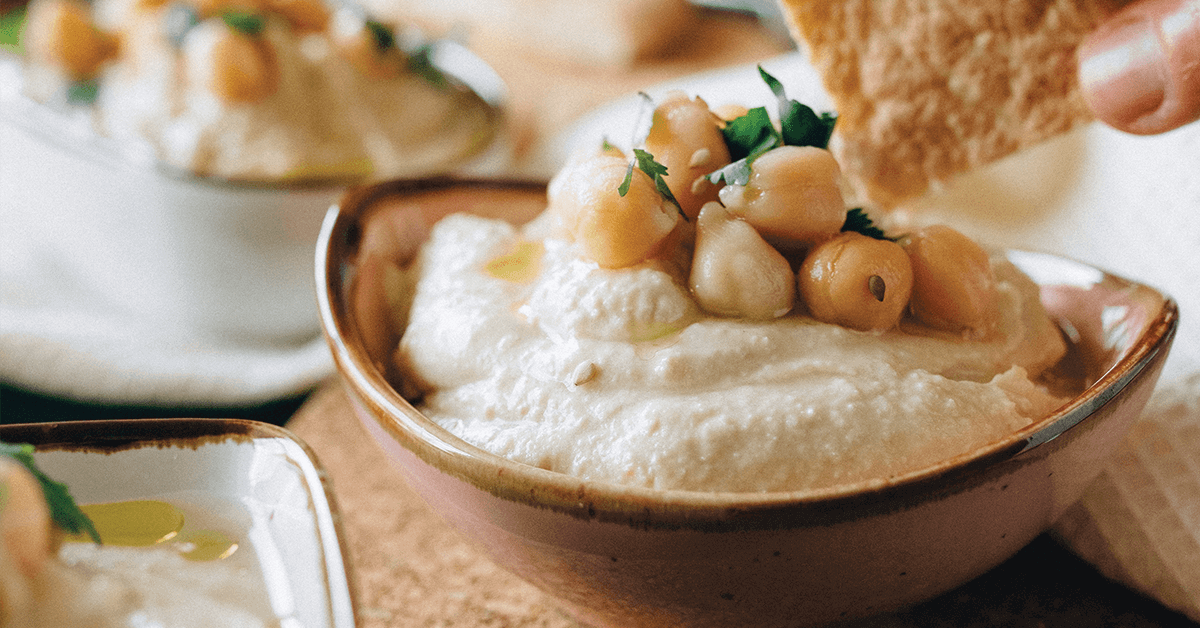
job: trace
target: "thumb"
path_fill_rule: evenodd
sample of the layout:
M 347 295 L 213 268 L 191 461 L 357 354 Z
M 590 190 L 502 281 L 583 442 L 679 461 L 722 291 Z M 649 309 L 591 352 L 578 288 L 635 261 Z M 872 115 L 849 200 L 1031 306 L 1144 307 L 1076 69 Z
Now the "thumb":
M 1200 118 L 1200 0 L 1142 0 L 1131 4 L 1114 14 L 1083 42 L 1079 49 L 1079 78 L 1083 97 L 1097 118 L 1115 128 L 1135 134 L 1153 134 L 1168 131 Z

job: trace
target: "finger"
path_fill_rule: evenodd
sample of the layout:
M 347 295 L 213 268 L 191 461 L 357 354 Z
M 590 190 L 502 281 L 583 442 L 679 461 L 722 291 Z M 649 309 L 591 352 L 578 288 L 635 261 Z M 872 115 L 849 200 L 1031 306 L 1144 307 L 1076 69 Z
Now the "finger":
M 1200 119 L 1200 0 L 1144 0 L 1130 5 L 1111 16 L 1079 48 L 1079 78 L 1083 96 L 1098 119 L 1120 130 L 1138 134 L 1161 133 Z

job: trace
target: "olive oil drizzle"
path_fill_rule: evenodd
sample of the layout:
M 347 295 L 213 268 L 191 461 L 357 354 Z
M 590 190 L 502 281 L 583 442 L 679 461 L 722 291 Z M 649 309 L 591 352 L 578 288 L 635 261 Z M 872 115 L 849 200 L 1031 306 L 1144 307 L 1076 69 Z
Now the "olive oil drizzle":
M 238 549 L 239 544 L 227 534 L 218 530 L 200 529 L 190 529 L 184 512 L 175 505 L 159 500 L 132 500 L 126 501 L 83 505 L 79 507 L 93 522 L 103 544 L 112 546 L 135 547 L 165 546 L 178 553 L 186 559 L 201 562 L 221 560 L 228 558 Z M 65 542 L 91 542 L 91 538 L 82 534 L 66 536 Z

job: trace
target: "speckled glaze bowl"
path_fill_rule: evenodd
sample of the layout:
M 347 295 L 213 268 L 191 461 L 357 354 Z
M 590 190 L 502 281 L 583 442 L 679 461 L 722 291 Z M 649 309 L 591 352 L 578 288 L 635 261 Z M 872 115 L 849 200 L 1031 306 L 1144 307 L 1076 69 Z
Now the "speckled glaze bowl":
M 1083 492 L 1147 401 L 1173 339 L 1179 315 L 1174 301 L 1155 290 L 1072 261 L 1048 255 L 1013 251 L 1007 255 L 1041 285 L 1043 302 L 1072 342 L 1071 363 L 1087 389 L 1054 413 L 999 442 L 900 477 L 811 491 L 743 494 L 661 491 L 590 482 L 512 462 L 471 446 L 434 424 L 397 392 L 405 386 L 388 365 L 399 335 L 389 311 L 386 286 L 389 269 L 409 259 L 428 233 L 429 225 L 451 211 L 468 211 L 524 222 L 545 207 L 544 185 L 438 180 L 393 182 L 350 192 L 326 217 L 317 249 L 317 284 L 323 329 L 360 419 L 409 482 L 437 512 L 502 565 L 559 599 L 564 610 L 585 624 L 600 626 L 809 626 L 872 615 L 927 600 L 998 565 L 1047 528 Z

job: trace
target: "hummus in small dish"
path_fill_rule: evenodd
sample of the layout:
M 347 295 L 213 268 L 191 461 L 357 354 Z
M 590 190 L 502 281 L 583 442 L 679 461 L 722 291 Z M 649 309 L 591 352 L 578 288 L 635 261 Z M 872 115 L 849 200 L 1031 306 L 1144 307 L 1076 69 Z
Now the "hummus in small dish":
M 1040 303 L 1038 286 L 1001 255 L 990 255 L 964 236 L 940 225 L 892 236 L 840 202 L 838 172 L 822 143 L 799 147 L 786 141 L 746 160 L 735 148 L 719 159 L 704 143 L 760 113 L 742 111 L 727 121 L 709 112 L 702 101 L 671 97 L 656 108 L 645 149 L 628 158 L 611 147 L 567 165 L 550 185 L 548 210 L 524 227 L 464 214 L 442 218 L 396 288 L 405 326 L 395 358 L 406 396 L 419 402 L 423 414 L 466 442 L 518 462 L 589 480 L 658 489 L 716 492 L 800 491 L 889 478 L 928 467 L 1002 439 L 1059 407 L 1065 401 L 1042 380 L 1066 353 L 1066 343 Z M 699 163 L 702 173 L 679 182 L 663 179 Z
M 81 627 L 120 628 L 151 626 L 158 628 L 351 628 L 355 625 L 348 576 L 330 493 L 306 446 L 280 427 L 248 421 L 209 419 L 142 419 L 0 426 L 0 623 L 5 628 Z

